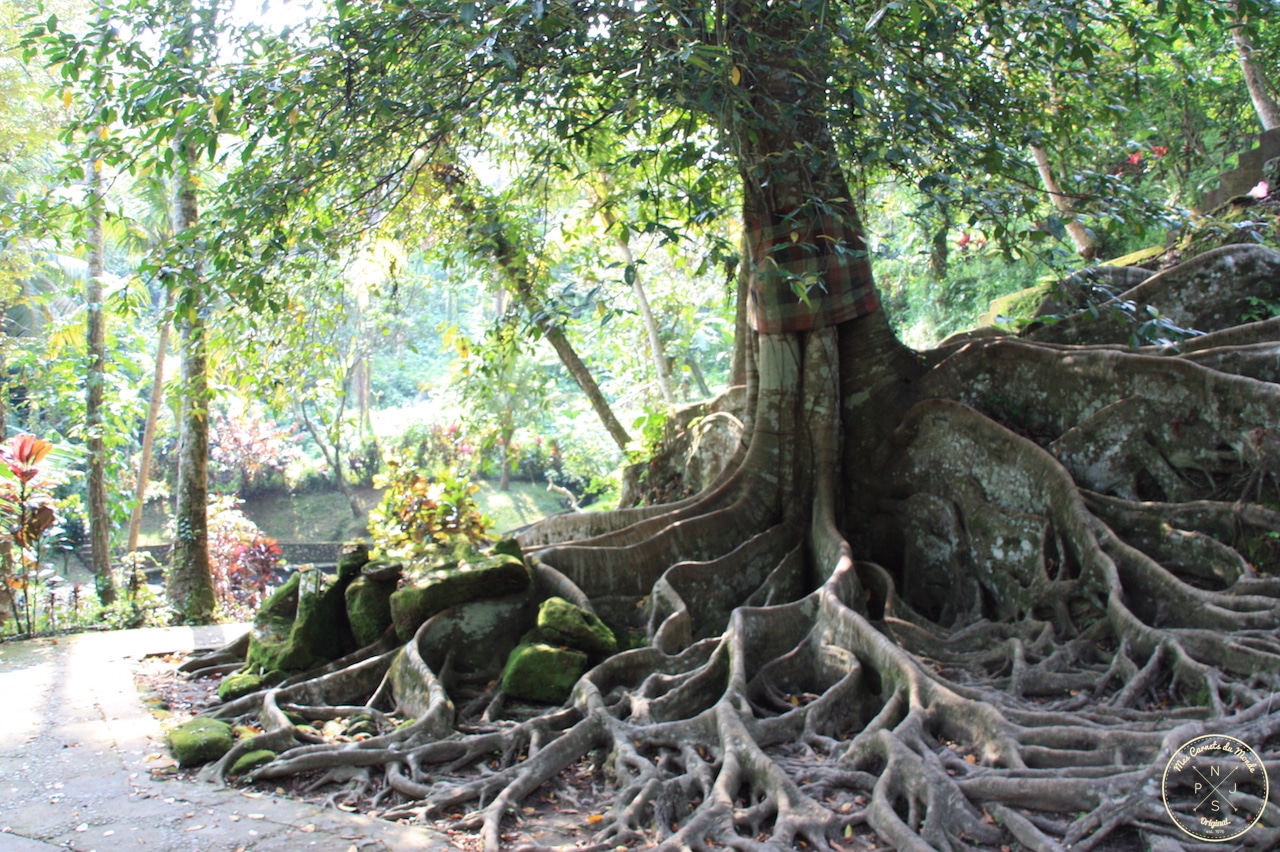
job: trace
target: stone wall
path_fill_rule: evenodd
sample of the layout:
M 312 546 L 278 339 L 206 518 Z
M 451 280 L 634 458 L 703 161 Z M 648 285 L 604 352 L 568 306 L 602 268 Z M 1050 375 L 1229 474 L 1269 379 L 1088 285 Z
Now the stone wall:
M 336 564 L 344 542 L 278 542 L 288 565 L 293 566 L 308 564 L 327 565 Z M 150 554 L 160 566 L 167 565 L 171 546 L 167 544 L 138 546 L 138 551 Z

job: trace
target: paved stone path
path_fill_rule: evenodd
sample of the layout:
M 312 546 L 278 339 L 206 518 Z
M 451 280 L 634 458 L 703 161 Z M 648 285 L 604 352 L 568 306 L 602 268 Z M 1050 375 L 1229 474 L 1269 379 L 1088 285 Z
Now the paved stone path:
M 88 852 L 287 852 L 370 852 L 451 848 L 440 836 L 425 829 L 395 824 L 250 791 L 221 789 L 211 784 L 152 777 L 154 754 L 165 751 L 160 723 L 146 710 L 132 677 L 133 662 L 146 655 L 222 646 L 245 627 L 221 626 L 205 628 L 169 628 L 87 634 L 0 644 L 0 852 L 50 852 L 56 848 Z

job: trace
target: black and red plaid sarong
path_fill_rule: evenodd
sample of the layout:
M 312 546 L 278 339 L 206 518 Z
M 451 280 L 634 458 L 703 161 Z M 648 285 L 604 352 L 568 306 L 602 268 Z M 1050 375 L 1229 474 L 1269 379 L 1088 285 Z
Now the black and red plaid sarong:
M 748 322 L 761 333 L 782 333 L 814 330 L 872 313 L 880 307 L 856 211 L 846 205 L 825 204 L 815 209 L 809 206 L 776 213 L 756 222 L 748 235 L 752 266 L 748 299 Z

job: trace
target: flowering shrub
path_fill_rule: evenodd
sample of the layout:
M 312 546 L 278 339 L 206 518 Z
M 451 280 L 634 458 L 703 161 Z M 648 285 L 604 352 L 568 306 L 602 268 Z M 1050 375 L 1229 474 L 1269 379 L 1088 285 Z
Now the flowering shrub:
M 245 493 L 268 484 L 273 476 L 281 475 L 289 463 L 301 455 L 293 430 L 280 427 L 270 421 L 247 414 L 232 416 L 221 413 L 214 415 L 210 428 L 210 478 L 215 483 Z

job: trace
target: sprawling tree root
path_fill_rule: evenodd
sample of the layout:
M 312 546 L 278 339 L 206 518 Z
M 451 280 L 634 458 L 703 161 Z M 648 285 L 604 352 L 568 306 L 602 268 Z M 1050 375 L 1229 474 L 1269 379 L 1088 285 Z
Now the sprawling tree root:
M 344 783 L 395 819 L 454 817 L 495 850 L 520 803 L 574 766 L 588 766 L 612 791 L 595 822 L 597 844 L 694 848 L 845 848 L 875 843 L 901 849 L 1193 849 L 1164 811 L 1158 782 L 1174 749 L 1201 733 L 1224 733 L 1251 744 L 1274 774 L 1280 768 L 1280 389 L 1275 380 L 1276 324 L 1232 329 L 1229 268 L 1250 270 L 1246 285 L 1274 258 L 1250 249 L 1219 254 L 1138 285 L 1176 305 L 1214 295 L 1212 346 L 1136 350 L 1002 339 L 975 342 L 923 363 L 897 348 L 878 314 L 806 336 L 762 337 L 749 445 L 713 488 L 680 503 L 603 515 L 561 515 L 521 535 L 537 582 L 528 598 L 466 605 L 434 617 L 404 649 L 384 647 L 220 709 L 223 716 L 254 716 L 266 731 L 209 771 L 223 776 L 237 754 L 266 744 L 279 756 L 253 774 L 261 780 L 297 775 Z M 563 708 L 534 708 L 509 701 L 489 684 L 542 598 L 569 596 L 620 628 L 646 631 L 649 646 L 615 654 L 586 673 Z M 310 742 L 287 713 L 318 719 L 368 713 L 382 732 L 359 742 Z M 1255 849 L 1280 845 L 1280 808 L 1269 803 L 1259 824 L 1237 842 Z

